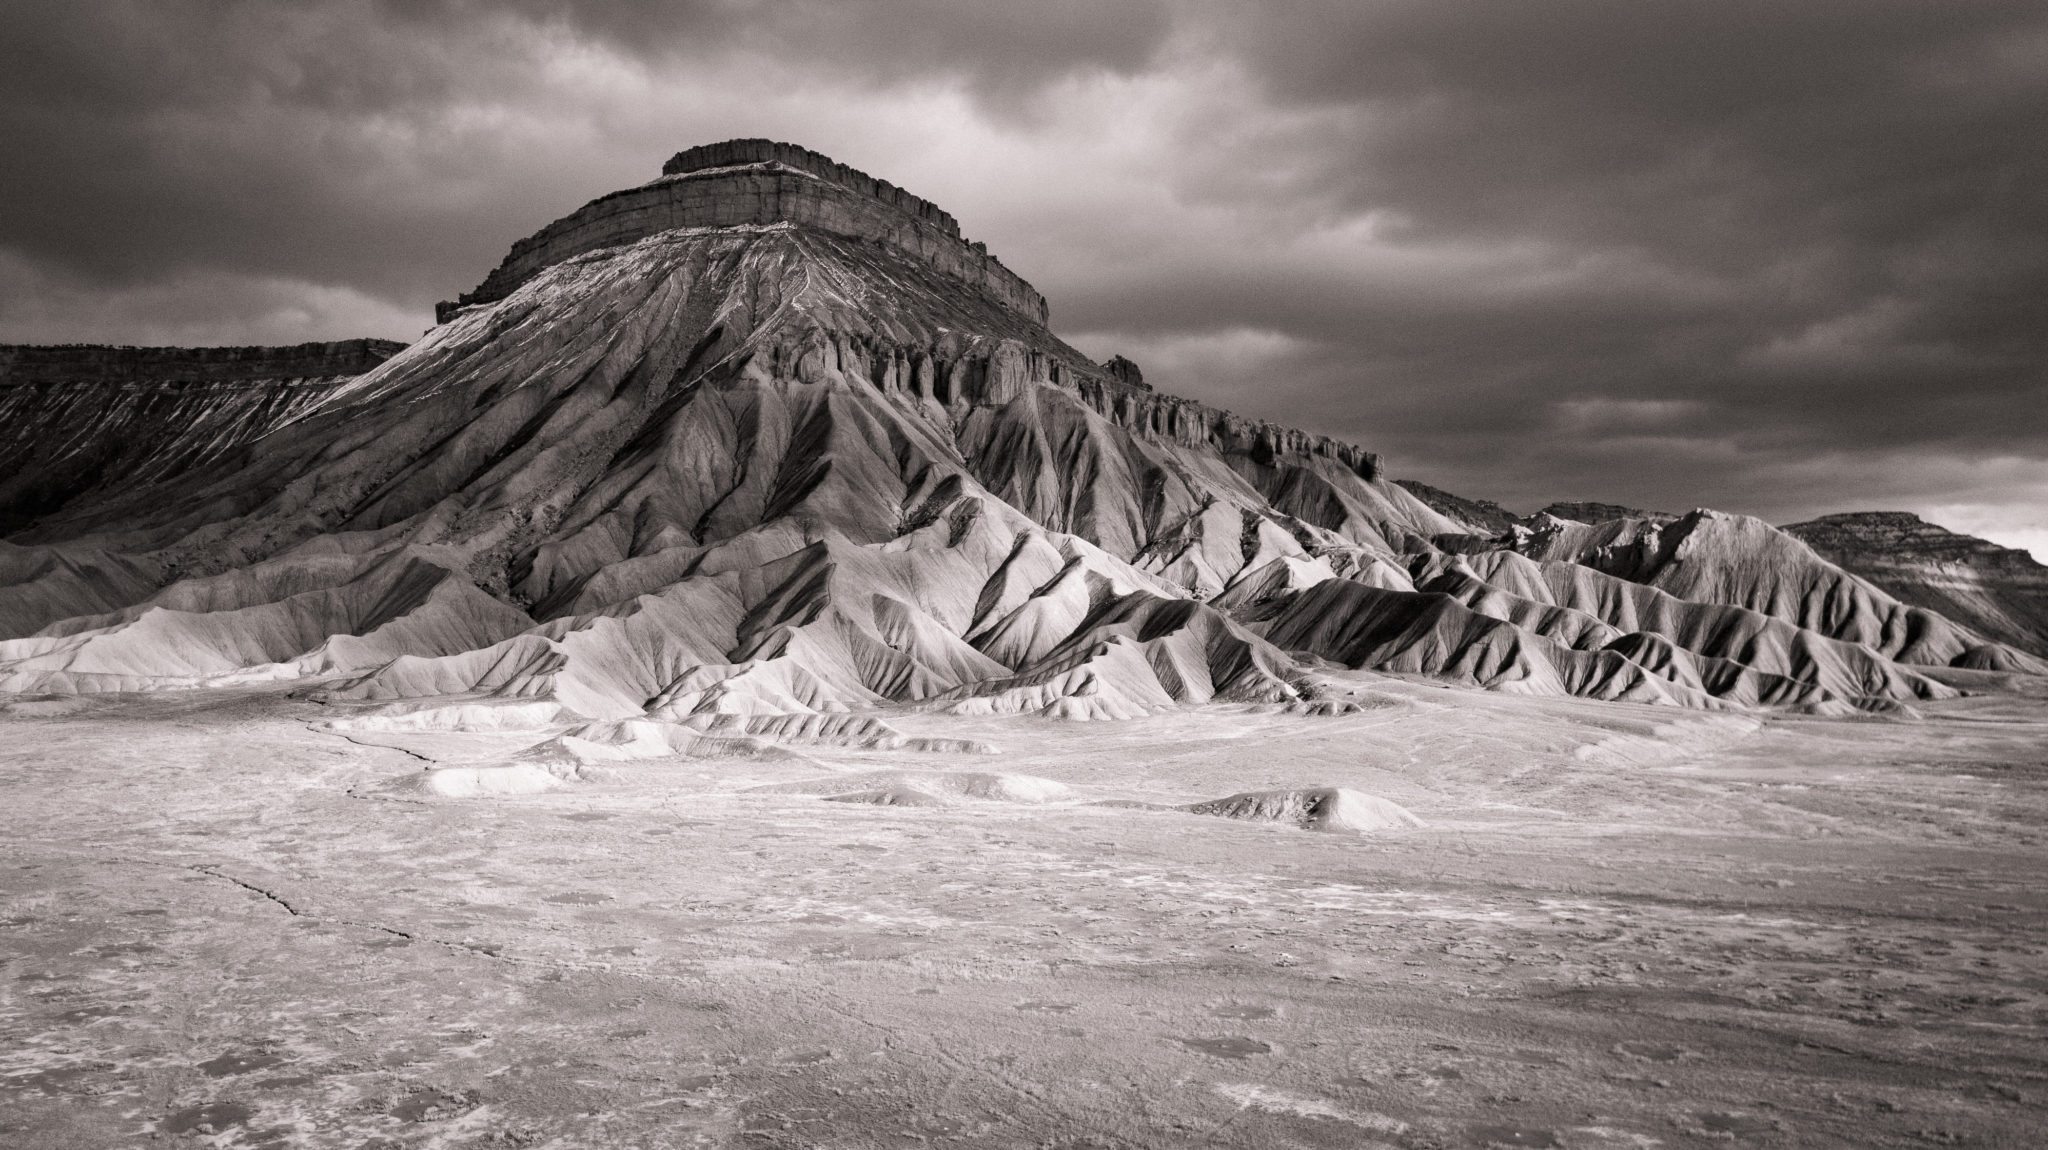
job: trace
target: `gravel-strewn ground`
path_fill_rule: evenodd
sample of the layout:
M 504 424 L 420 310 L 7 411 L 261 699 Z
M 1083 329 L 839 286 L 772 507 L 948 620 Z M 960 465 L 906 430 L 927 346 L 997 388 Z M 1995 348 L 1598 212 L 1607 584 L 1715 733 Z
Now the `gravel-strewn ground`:
M 388 785 L 433 760 L 504 755 L 522 736 L 340 736 L 316 728 L 332 711 L 265 695 L 197 695 L 16 709 L 0 727 L 0 1141 L 21 1150 L 153 1144 L 256 1147 L 1081 1146 L 2038 1146 L 2048 1115 L 2048 706 L 2005 695 L 1934 705 L 1919 723 L 1746 718 L 1475 693 L 1371 678 L 1390 705 L 1346 718 L 1297 718 L 1225 708 L 1108 725 L 890 714 L 903 732 L 990 741 L 1002 755 L 950 757 L 801 747 L 811 761 L 641 761 L 540 796 L 445 801 Z M 745 788 L 889 766 L 1026 773 L 1068 783 L 1072 802 L 881 806 Z M 1344 785 L 1403 804 L 1429 825 L 1368 836 L 1322 834 L 1096 800 L 1180 805 L 1249 789 Z

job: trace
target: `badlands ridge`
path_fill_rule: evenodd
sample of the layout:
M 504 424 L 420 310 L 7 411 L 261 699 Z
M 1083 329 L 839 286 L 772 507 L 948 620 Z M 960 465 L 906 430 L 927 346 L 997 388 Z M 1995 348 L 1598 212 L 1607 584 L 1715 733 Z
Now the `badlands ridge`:
M 820 740 L 891 739 L 875 707 L 1114 720 L 1217 701 L 1327 714 L 1374 704 L 1327 672 L 1359 667 L 1493 689 L 1694 708 L 1892 714 L 2003 673 L 2048 670 L 2009 642 L 2032 634 L 1948 599 L 1897 595 L 1846 569 L 1855 541 L 1704 510 L 1676 516 L 1529 517 L 1389 481 L 1369 451 L 1151 391 L 1128 360 L 1099 366 L 1052 334 L 1045 299 L 928 202 L 799 147 L 745 139 L 681 152 L 653 183 L 602 197 L 529 238 L 409 348 L 369 341 L 279 349 L 8 349 L 0 366 L 0 693 L 59 696 L 287 681 L 321 701 L 380 704 L 352 719 L 464 727 L 650 720 L 691 731 Z M 1338 793 L 1285 798 L 1268 816 L 1313 821 L 1379 817 Z M 917 788 L 882 780 L 874 801 L 916 801 Z

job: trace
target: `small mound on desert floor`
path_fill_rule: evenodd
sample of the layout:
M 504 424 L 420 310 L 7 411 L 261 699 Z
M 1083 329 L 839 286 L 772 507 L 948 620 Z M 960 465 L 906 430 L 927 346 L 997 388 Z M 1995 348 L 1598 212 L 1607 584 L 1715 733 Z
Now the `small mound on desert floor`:
M 1401 700 L 1377 696 L 1367 696 L 1362 698 L 1342 698 L 1261 704 L 1250 708 L 1254 713 L 1273 714 L 1312 718 L 1341 717 L 1401 706 Z
M 913 786 L 899 784 L 879 788 L 825 796 L 826 801 L 843 803 L 882 806 L 913 807 L 940 807 L 952 805 L 949 800 Z
M 544 700 L 527 702 L 473 702 L 436 706 L 396 705 L 334 718 L 328 722 L 329 729 L 342 732 L 517 732 L 546 730 L 553 725 L 576 718 L 557 703 Z
M 1963 669 L 2037 675 L 2048 673 L 2048 662 L 2001 644 L 1971 647 L 1955 660 L 1952 665 Z
M 1300 789 L 1247 792 L 1180 808 L 1192 813 L 1247 821 L 1280 823 L 1310 830 L 1346 833 L 1364 833 L 1395 828 L 1424 826 L 1421 819 L 1396 803 L 1346 788 L 1322 787 Z
M 455 766 L 430 769 L 407 776 L 399 782 L 397 789 L 434 797 L 455 799 L 535 794 L 559 788 L 566 781 L 563 776 L 540 765 L 527 763 L 495 766 Z
M 85 710 L 94 705 L 90 699 L 74 695 L 61 696 L 24 696 L 0 703 L 0 716 L 33 718 L 63 716 Z
M 664 759 L 726 759 L 807 761 L 800 755 L 752 737 L 706 736 L 678 724 L 645 720 L 611 720 L 581 724 L 520 752 L 516 760 L 549 766 Z
M 842 798 L 857 794 L 910 789 L 928 795 L 1014 803 L 1041 803 L 1071 798 L 1070 788 L 1056 781 L 1034 776 L 1004 773 L 885 770 L 766 785 L 749 789 L 751 793 L 777 793 Z M 848 798 L 844 801 L 871 801 Z
M 674 720 L 686 727 L 709 734 L 755 737 L 786 745 L 814 745 L 938 754 L 999 754 L 999 748 L 979 740 L 906 736 L 876 717 L 841 714 L 739 714 L 717 713 L 692 715 Z

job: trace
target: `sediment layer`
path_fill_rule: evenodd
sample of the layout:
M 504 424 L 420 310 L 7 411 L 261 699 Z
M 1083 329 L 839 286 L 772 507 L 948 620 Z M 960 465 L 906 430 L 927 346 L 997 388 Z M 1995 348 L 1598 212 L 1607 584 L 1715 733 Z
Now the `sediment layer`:
M 659 180 L 604 196 L 521 241 L 476 289 L 436 309 L 443 323 L 459 308 L 503 299 L 543 268 L 580 255 L 675 229 L 756 226 L 789 223 L 889 245 L 1038 324 L 1048 322 L 1045 297 L 976 242 L 965 241 L 954 218 L 923 199 L 795 145 L 750 138 L 690 149 L 669 160 Z

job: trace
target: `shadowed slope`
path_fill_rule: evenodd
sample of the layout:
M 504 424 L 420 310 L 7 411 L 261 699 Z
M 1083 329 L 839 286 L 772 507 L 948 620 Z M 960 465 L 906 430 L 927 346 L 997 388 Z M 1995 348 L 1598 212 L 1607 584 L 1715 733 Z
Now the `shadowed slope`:
M 82 495 L 160 483 L 219 460 L 319 405 L 337 388 L 401 350 L 401 345 L 373 339 L 272 348 L 0 347 L 0 534 L 22 531 Z

